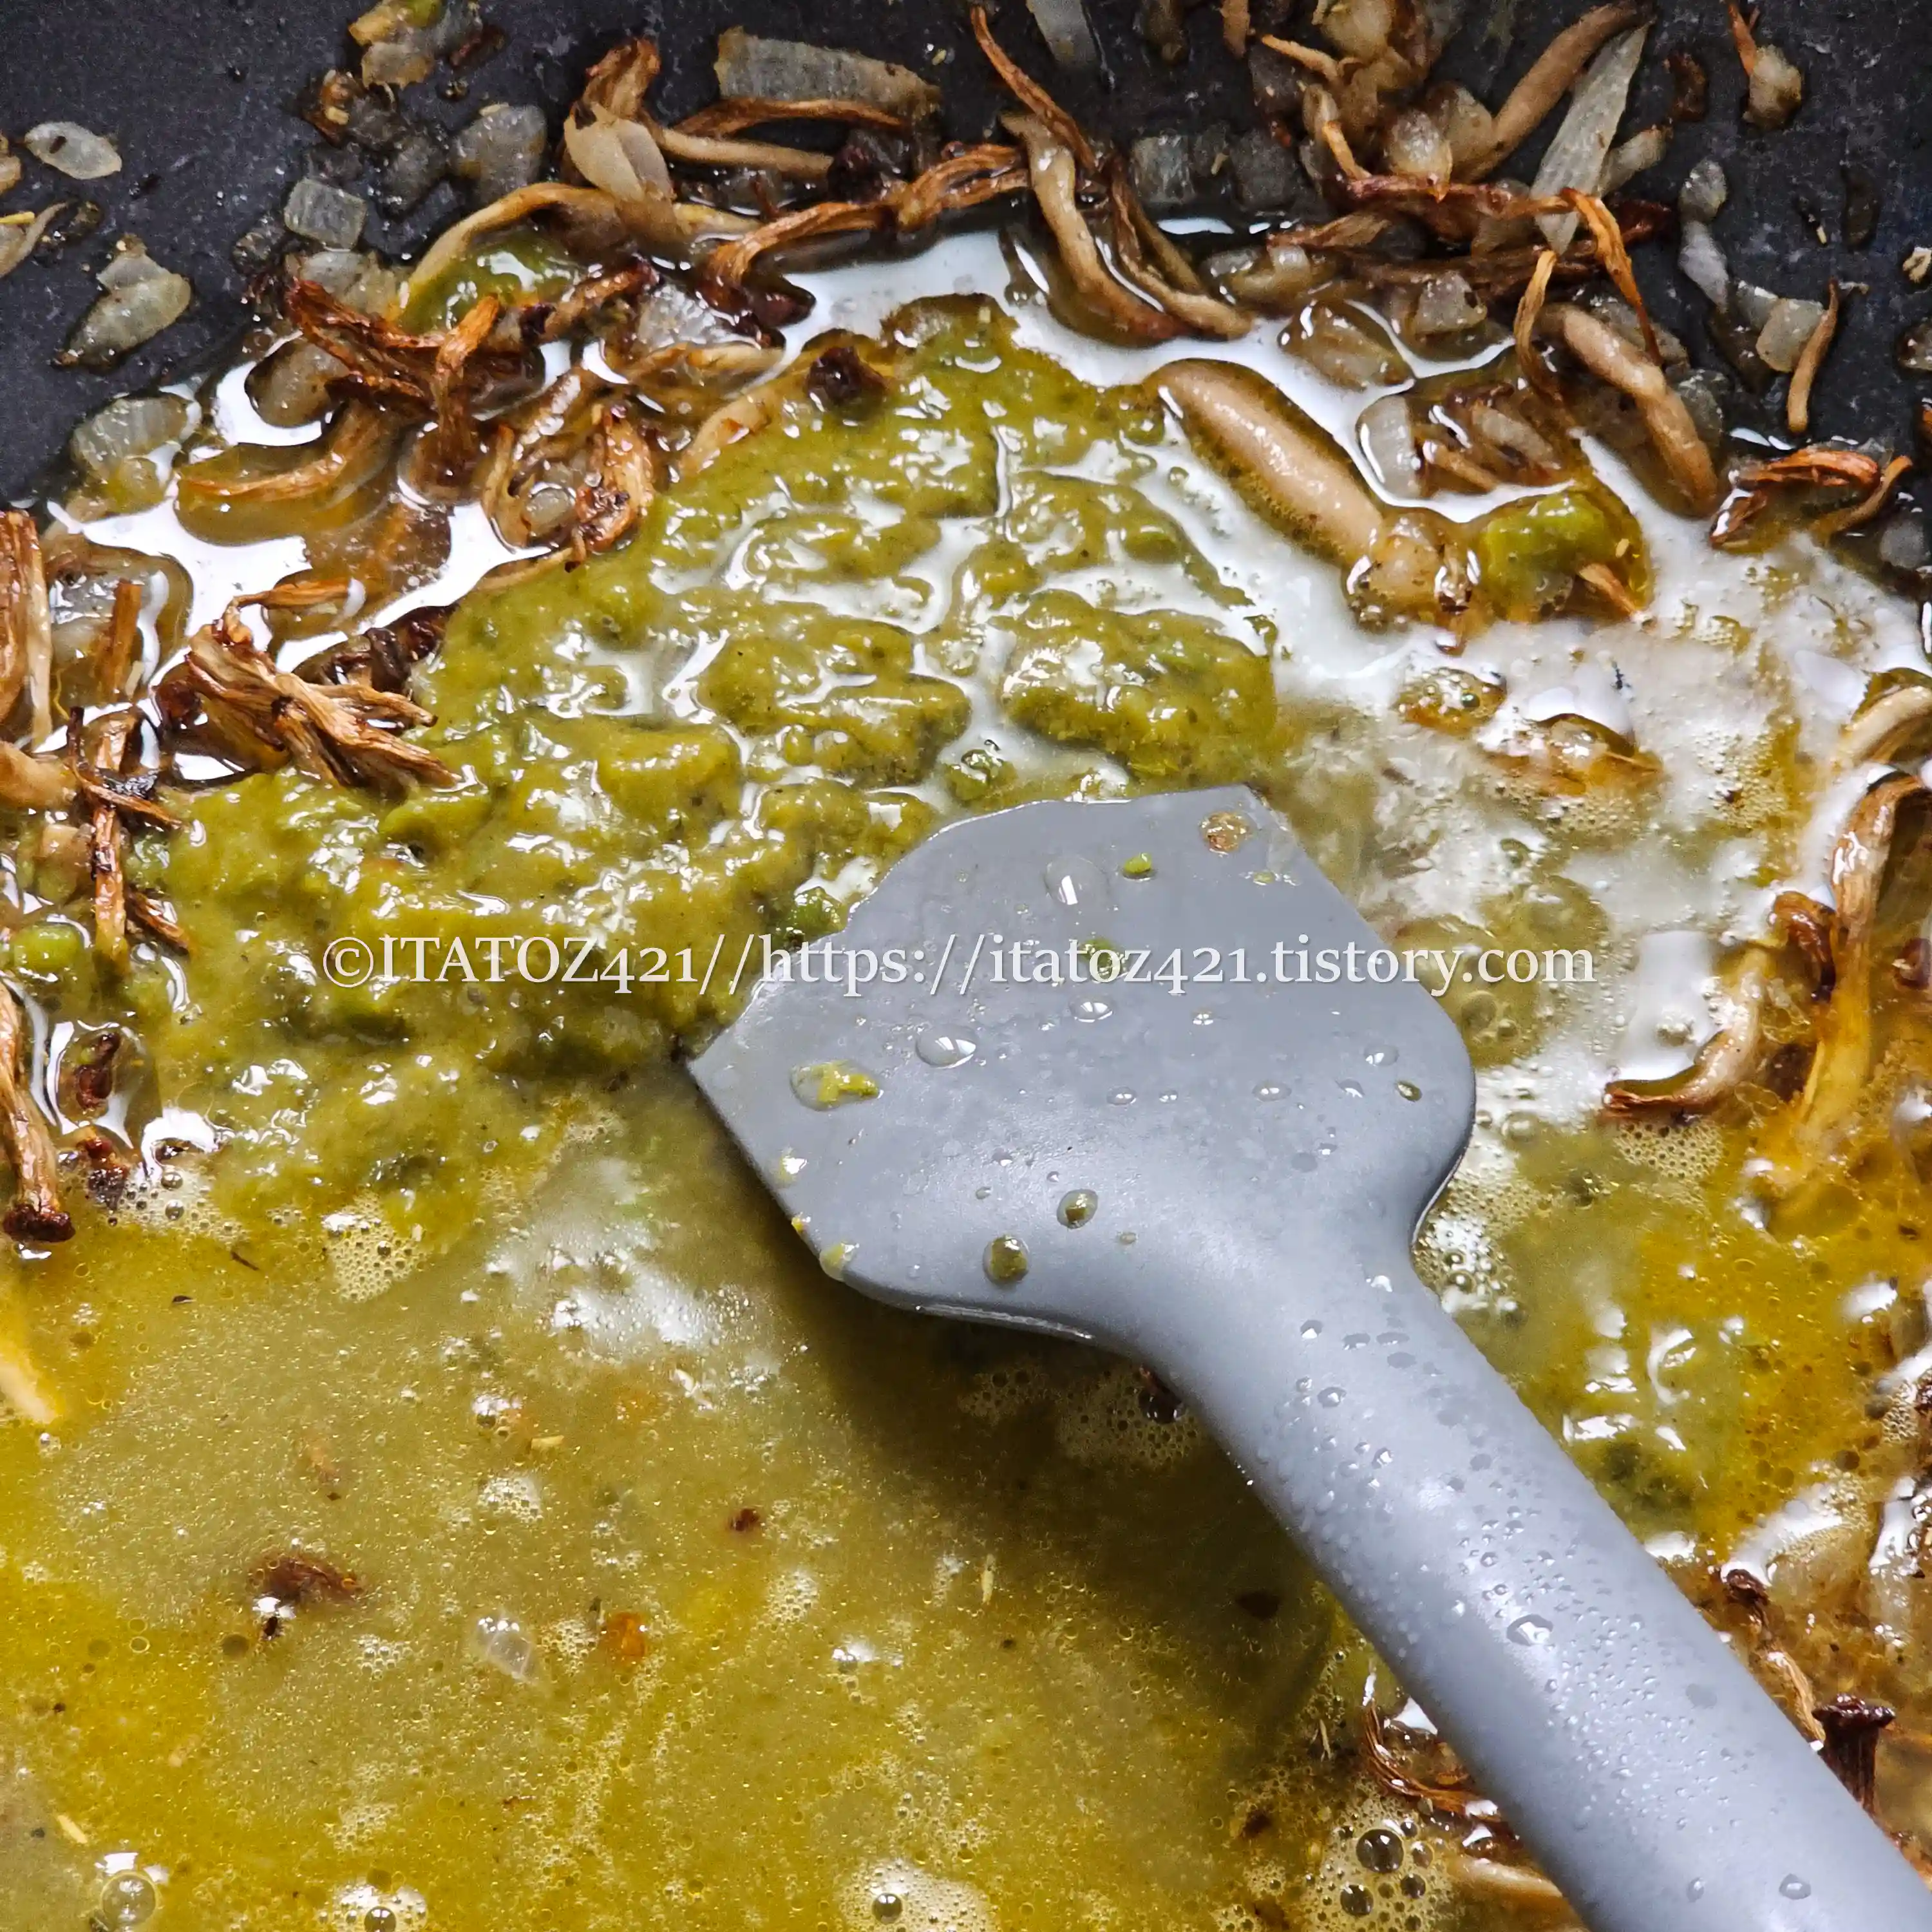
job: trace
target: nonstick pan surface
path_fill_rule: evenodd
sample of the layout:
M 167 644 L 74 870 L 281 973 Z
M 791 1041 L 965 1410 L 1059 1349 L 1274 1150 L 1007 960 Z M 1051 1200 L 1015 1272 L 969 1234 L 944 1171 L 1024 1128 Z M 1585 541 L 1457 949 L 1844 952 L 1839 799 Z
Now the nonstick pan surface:
M 15 137 L 40 119 L 71 118 L 116 136 L 125 159 L 119 176 L 83 186 L 28 163 L 9 209 L 91 195 L 106 211 L 97 232 L 0 280 L 0 495 L 23 493 L 46 468 L 75 420 L 109 398 L 206 363 L 246 320 L 231 244 L 260 213 L 278 208 L 318 137 L 290 111 L 307 82 L 346 57 L 350 0 L 275 4 L 254 0 L 0 0 L 0 128 Z M 1670 0 L 1660 10 L 1652 49 L 1693 50 L 1711 76 L 1708 118 L 1679 130 L 1667 163 L 1636 187 L 1662 199 L 1700 155 L 1718 157 L 1733 186 L 1720 233 L 1736 273 L 1785 294 L 1821 296 L 1828 276 L 1867 288 L 1854 296 L 1814 414 L 1817 434 L 1883 438 L 1908 449 L 1918 387 L 1897 369 L 1892 345 L 1902 329 L 1932 312 L 1932 288 L 1916 289 L 1899 266 L 1914 244 L 1932 242 L 1932 10 L 1888 0 L 1768 0 L 1761 28 L 1802 65 L 1808 97 L 1795 124 L 1773 136 L 1745 129 L 1738 117 L 1742 83 L 1720 0 Z M 585 63 L 620 35 L 651 33 L 667 56 L 659 102 L 675 115 L 712 98 L 712 49 L 725 26 L 860 48 L 933 73 L 946 87 L 953 133 L 981 132 L 1001 104 L 952 0 L 489 0 L 485 15 L 507 34 L 504 50 L 466 71 L 466 98 L 430 104 L 454 126 L 488 100 L 541 102 L 556 117 L 575 93 Z M 1220 46 L 1216 8 L 1196 10 L 1188 62 L 1169 69 L 1150 54 L 1136 27 L 1137 0 L 1088 0 L 1105 72 L 1088 84 L 1057 74 L 1022 0 L 1004 0 L 1000 26 L 1009 44 L 1092 125 L 1125 142 L 1153 129 L 1253 122 L 1247 76 Z M 57 368 L 52 358 L 94 292 L 92 277 L 120 234 L 133 232 L 196 288 L 188 316 L 112 372 Z M 1582 7 L 1582 0 L 1470 0 L 1468 22 L 1441 68 L 1492 100 Z M 1666 244 L 1640 250 L 1639 266 L 1657 308 L 1707 360 L 1696 296 L 1687 303 Z M 444 186 L 403 225 L 372 220 L 368 240 L 388 251 L 416 247 L 458 208 Z M 1877 231 L 1863 249 L 1844 242 L 1844 170 L 1862 171 L 1881 196 Z M 1660 116 L 1666 104 L 1660 62 L 1648 60 L 1628 126 Z M 1292 29 L 1310 0 L 1258 0 L 1256 19 Z

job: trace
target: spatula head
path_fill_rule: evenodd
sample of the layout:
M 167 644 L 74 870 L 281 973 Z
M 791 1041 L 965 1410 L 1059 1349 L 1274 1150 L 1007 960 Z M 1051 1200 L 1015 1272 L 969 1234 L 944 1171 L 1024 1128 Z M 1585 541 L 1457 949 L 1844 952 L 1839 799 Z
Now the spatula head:
M 899 861 L 836 940 L 774 961 L 740 1018 L 694 1064 L 699 1083 L 830 1273 L 890 1303 L 1135 1346 L 1184 1283 L 1214 1278 L 1217 1243 L 1267 1244 L 1291 1276 L 1324 1252 L 1404 1256 L 1419 1217 L 1460 1156 L 1473 1115 L 1473 1073 L 1458 1032 L 1431 994 L 1441 962 L 1394 954 L 1306 856 L 1280 817 L 1245 788 L 1096 803 L 1043 802 L 952 824 Z

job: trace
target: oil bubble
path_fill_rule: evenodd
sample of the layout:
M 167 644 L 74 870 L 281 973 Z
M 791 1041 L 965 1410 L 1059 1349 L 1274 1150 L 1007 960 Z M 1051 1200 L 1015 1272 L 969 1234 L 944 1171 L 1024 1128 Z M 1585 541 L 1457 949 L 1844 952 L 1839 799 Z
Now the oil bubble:
M 998 1286 L 1014 1286 L 1026 1276 L 1030 1267 L 1030 1257 L 1024 1243 L 1017 1236 L 1002 1234 L 988 1244 L 982 1262 L 987 1277 Z
M 1214 813 L 1202 821 L 1201 832 L 1204 840 L 1211 850 L 1222 855 L 1234 852 L 1253 835 L 1256 829 L 1252 821 L 1242 814 L 1233 811 Z
M 1088 908 L 1112 904 L 1112 896 L 1100 868 L 1090 860 L 1078 856 L 1052 862 L 1046 868 L 1043 880 L 1049 896 L 1056 904 L 1067 909 Z
M 131 1870 L 117 1872 L 107 1878 L 100 1894 L 96 1922 L 104 1927 L 118 1929 L 141 1925 L 153 1916 L 158 1901 L 154 1886 L 142 1872 Z
M 794 1070 L 790 1082 L 794 1095 L 801 1102 L 814 1111 L 829 1111 L 839 1106 L 877 1098 L 880 1090 L 878 1080 L 863 1070 L 847 1061 L 829 1061 L 801 1066 Z
M 959 1066 L 971 1059 L 976 1052 L 976 1042 L 965 1035 L 924 1030 L 916 1036 L 914 1049 L 919 1058 L 928 1066 L 942 1070 Z
M 1070 1228 L 1078 1228 L 1088 1224 L 1098 1209 L 1099 1197 L 1093 1190 L 1078 1189 L 1066 1192 L 1058 1203 L 1058 1216 L 1063 1226 Z
M 1548 1643 L 1553 1634 L 1553 1627 L 1547 1619 L 1532 1613 L 1520 1618 L 1508 1627 L 1506 1634 L 1510 1641 L 1521 1646 L 1534 1647 Z
M 1402 1862 L 1404 1848 L 1400 1834 L 1386 1826 L 1377 1826 L 1364 1833 L 1358 1840 L 1356 1849 L 1358 1861 L 1370 1870 L 1384 1874 L 1396 1872 Z

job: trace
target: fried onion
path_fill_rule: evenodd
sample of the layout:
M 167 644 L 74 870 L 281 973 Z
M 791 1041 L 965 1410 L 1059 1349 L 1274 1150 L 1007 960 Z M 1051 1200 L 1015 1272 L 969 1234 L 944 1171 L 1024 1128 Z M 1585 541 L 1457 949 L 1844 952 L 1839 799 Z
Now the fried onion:
M 29 1034 L 26 1012 L 12 989 L 0 986 L 0 1144 L 15 1169 L 14 1196 L 0 1224 L 8 1235 L 22 1244 L 64 1241 L 74 1234 L 72 1220 L 62 1204 L 58 1180 L 57 1154 L 50 1125 L 31 1096 L 28 1060 Z

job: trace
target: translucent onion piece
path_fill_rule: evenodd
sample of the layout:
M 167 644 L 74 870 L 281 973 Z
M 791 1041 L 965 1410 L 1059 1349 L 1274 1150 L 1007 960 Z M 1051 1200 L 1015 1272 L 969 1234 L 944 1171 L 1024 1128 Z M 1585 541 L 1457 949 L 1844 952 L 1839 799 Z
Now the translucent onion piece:
M 1788 374 L 1796 368 L 1798 359 L 1824 314 L 1822 305 L 1814 302 L 1783 298 L 1777 300 L 1757 338 L 1757 353 L 1769 367 L 1781 374 Z
M 310 176 L 297 182 L 287 197 L 283 209 L 283 223 L 291 232 L 332 250 L 352 250 L 360 238 L 367 217 L 367 206 L 361 198 L 318 178 Z
M 65 204 L 53 203 L 28 220 L 8 220 L 0 223 L 0 278 L 4 278 L 30 256 L 46 230 Z
M 1702 220 L 1687 220 L 1683 223 L 1678 263 L 1682 272 L 1714 305 L 1724 308 L 1730 299 L 1731 279 L 1726 258 L 1709 228 Z
M 570 160 L 586 181 L 622 202 L 635 203 L 654 196 L 667 200 L 674 193 L 669 168 L 650 130 L 640 123 L 620 119 L 593 106 L 591 121 L 581 122 L 575 112 L 566 118 L 563 140 Z
M 1411 109 L 1396 115 L 1384 137 L 1383 158 L 1389 172 L 1436 184 L 1448 182 L 1454 170 L 1455 157 L 1449 136 L 1436 120 L 1422 110 Z
M 82 318 L 58 359 L 64 366 L 106 368 L 159 334 L 182 316 L 192 300 L 193 290 L 188 279 L 155 263 L 138 240 L 129 237 L 97 278 L 105 292 Z
M 1647 40 L 1648 26 L 1639 26 L 1611 40 L 1597 55 L 1579 82 L 1570 108 L 1546 152 L 1532 184 L 1538 196 L 1554 196 L 1566 188 L 1595 194 Z M 1561 252 L 1574 237 L 1579 218 L 1574 212 L 1541 218 L 1540 225 L 1550 245 Z
M 1075 71 L 1089 71 L 1098 66 L 1099 50 L 1081 0 L 1029 0 L 1029 6 L 1042 37 L 1058 63 Z
M 1358 423 L 1360 444 L 1372 474 L 1388 495 L 1411 500 L 1424 495 L 1423 466 L 1416 442 L 1413 422 L 1406 398 L 1396 394 L 1382 398 L 1364 410 Z
M 1754 125 L 1768 130 L 1780 130 L 1790 122 L 1802 102 L 1804 84 L 1802 71 L 1776 46 L 1760 42 L 1750 74 L 1745 118 Z
M 720 36 L 715 69 L 721 94 L 726 97 L 795 100 L 832 98 L 857 100 L 912 121 L 932 118 L 940 111 L 940 91 L 907 68 L 860 55 L 795 41 L 754 36 L 734 27 Z
M 1318 302 L 1304 309 L 1281 338 L 1283 347 L 1340 386 L 1357 388 L 1386 386 L 1401 382 L 1408 374 L 1408 367 L 1384 336 L 1347 313 Z
M 1463 334 L 1487 320 L 1488 308 L 1477 296 L 1465 275 L 1454 269 L 1432 277 L 1422 285 L 1410 324 L 1411 332 L 1419 339 Z
M 1336 0 L 1320 16 L 1322 34 L 1343 54 L 1364 62 L 1373 60 L 1388 49 L 1398 22 L 1394 0 Z
M 186 400 L 171 394 L 118 398 L 82 423 L 73 433 L 69 447 L 77 464 L 97 480 L 106 480 L 120 463 L 130 456 L 146 455 L 164 445 L 178 441 L 188 429 L 192 411 Z
M 122 159 L 112 141 L 72 122 L 46 122 L 34 126 L 22 137 L 22 144 L 38 160 L 74 180 L 90 181 L 103 178 L 121 171 Z
M 1427 111 L 1442 130 L 1452 152 L 1454 171 L 1459 174 L 1490 149 L 1494 140 L 1494 121 L 1490 110 L 1466 88 L 1453 82 L 1432 92 L 1427 103 Z
M 451 172 L 474 184 L 478 198 L 487 204 L 533 182 L 541 171 L 549 134 L 543 110 L 534 106 L 493 104 L 484 106 L 457 137 L 452 152 Z
M 1720 164 L 1707 156 L 1696 162 L 1688 172 L 1678 196 L 1679 214 L 1684 221 L 1713 222 L 1727 202 L 1729 183 Z
M 1667 153 L 1672 130 L 1666 123 L 1646 127 L 1614 148 L 1606 160 L 1597 191 L 1601 196 L 1612 195 L 1636 176 L 1660 164 Z

